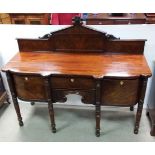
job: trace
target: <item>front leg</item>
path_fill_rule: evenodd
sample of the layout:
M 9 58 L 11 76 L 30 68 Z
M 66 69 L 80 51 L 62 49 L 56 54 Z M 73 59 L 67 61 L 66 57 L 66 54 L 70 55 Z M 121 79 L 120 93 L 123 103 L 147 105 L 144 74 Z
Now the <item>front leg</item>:
M 52 91 L 51 90 L 52 86 L 51 88 L 50 78 L 49 77 L 45 77 L 45 86 L 47 94 L 47 97 L 48 107 L 50 119 L 52 131 L 54 133 L 56 133 L 56 127 L 55 123 L 54 112 L 52 100 Z
M 96 105 L 96 136 L 99 137 L 100 135 L 100 114 L 101 116 L 100 111 L 100 105 Z
M 134 131 L 135 134 L 138 134 L 139 126 L 142 113 L 143 107 L 143 102 L 141 99 L 138 104 L 137 114 L 136 115 L 136 119 Z
M 48 105 L 49 113 L 51 124 L 52 132 L 55 133 L 56 133 L 56 128 L 54 115 L 53 102 L 52 104 L 49 100 Z
M 18 119 L 20 127 L 21 126 L 25 125 L 24 124 L 22 120 L 20 109 L 17 98 L 13 96 L 13 102 L 16 112 Z
M 139 126 L 142 113 L 144 100 L 145 94 L 147 83 L 147 77 L 141 77 L 140 80 L 140 89 L 138 90 L 142 91 L 140 93 L 138 105 L 136 117 L 136 120 L 134 129 L 134 133 L 137 134 L 138 134 Z
M 96 136 L 99 137 L 100 135 L 100 119 L 101 111 L 100 113 L 101 105 L 100 106 L 101 103 L 101 96 L 100 98 L 101 94 L 100 96 L 101 90 L 101 82 L 98 78 L 96 81 Z
M 13 80 L 10 72 L 7 72 L 6 76 L 7 74 L 7 78 L 10 90 L 13 102 L 16 113 L 18 118 L 19 124 L 21 126 L 23 126 L 24 125 L 22 119 L 20 111 L 20 108 L 18 103 L 17 96 L 15 92 L 16 92 L 15 89 Z

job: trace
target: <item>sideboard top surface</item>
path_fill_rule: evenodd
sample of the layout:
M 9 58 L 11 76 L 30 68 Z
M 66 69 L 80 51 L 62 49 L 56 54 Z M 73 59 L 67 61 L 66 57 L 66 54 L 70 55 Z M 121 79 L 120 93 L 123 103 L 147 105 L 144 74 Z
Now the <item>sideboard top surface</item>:
M 91 76 L 95 78 L 110 77 L 127 77 L 142 76 L 140 75 L 147 76 L 151 76 L 151 72 L 149 68 L 145 59 L 144 55 L 134 54 L 130 55 L 122 54 L 115 55 L 109 54 L 97 54 L 91 53 L 87 54 L 81 53 L 59 52 L 55 52 L 49 51 L 51 52 L 20 52 L 16 54 L 2 70 L 5 71 L 11 71 L 23 73 L 31 73 L 45 75 L 57 74 L 60 75 L 82 75 Z

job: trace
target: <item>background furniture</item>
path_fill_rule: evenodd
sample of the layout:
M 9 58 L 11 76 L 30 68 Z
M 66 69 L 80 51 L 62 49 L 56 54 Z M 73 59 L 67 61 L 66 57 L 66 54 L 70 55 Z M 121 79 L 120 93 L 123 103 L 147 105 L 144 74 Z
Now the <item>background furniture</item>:
M 155 13 L 145 13 L 146 17 L 146 24 L 155 24 Z
M 0 75 L 0 107 L 5 103 L 3 102 L 8 102 L 9 104 L 9 101 L 7 93 L 4 87 L 4 84 L 3 83 L 1 73 Z
M 0 24 L 11 24 L 11 20 L 9 14 L 4 13 L 0 13 Z
M 50 24 L 49 20 L 50 22 L 50 14 L 46 13 L 12 13 L 8 14 L 10 15 L 12 25 L 13 24 L 28 24 L 43 25 L 48 25 Z
M 144 101 L 147 79 L 152 75 L 143 54 L 145 42 L 147 40 L 141 39 L 132 39 L 122 40 L 112 35 L 92 29 L 86 26 L 82 26 L 81 18 L 76 17 L 72 26 L 46 35 L 38 39 L 18 39 L 18 43 L 20 52 L 2 69 L 6 73 L 14 104 L 20 126 L 23 126 L 23 123 L 17 98 L 32 102 L 39 101 L 44 102 L 48 102 L 49 115 L 50 115 L 52 131 L 56 133 L 54 114 L 53 103 L 58 102 L 63 102 L 67 101 L 66 94 L 78 94 L 82 96 L 82 102 L 86 104 L 91 104 L 95 105 L 96 117 L 96 136 L 100 136 L 100 110 L 101 106 L 123 106 L 132 107 L 138 103 L 138 107 L 135 122 L 134 133 L 138 134 L 139 125 Z
M 102 13 L 94 14 L 90 13 L 89 15 L 88 13 L 88 19 L 87 17 L 86 24 L 89 25 L 109 25 L 126 24 L 145 24 L 146 22 L 146 18 L 144 14 L 140 13 L 133 13 L 135 14 L 127 13 L 122 13 L 122 15 L 121 17 L 119 13 L 117 17 L 117 15 L 113 15 L 109 13 Z
M 52 13 L 51 15 L 51 19 L 50 24 L 55 25 L 72 25 L 72 19 L 76 16 L 81 16 L 81 14 L 79 13 Z

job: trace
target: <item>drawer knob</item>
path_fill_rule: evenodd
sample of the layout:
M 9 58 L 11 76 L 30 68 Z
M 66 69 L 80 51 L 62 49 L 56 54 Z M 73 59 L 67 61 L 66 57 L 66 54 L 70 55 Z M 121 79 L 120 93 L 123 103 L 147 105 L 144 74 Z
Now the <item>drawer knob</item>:
M 74 80 L 72 77 L 70 80 L 73 84 Z
M 25 77 L 25 81 L 28 81 L 28 77 Z
M 121 86 L 125 84 L 124 83 L 123 81 L 120 81 L 120 84 Z

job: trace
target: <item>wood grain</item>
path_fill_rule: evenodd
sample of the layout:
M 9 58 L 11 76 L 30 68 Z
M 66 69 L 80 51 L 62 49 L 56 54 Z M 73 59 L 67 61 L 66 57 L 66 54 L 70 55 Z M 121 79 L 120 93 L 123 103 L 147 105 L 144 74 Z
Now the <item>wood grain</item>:
M 147 64 L 144 56 L 142 55 L 122 55 L 124 54 L 114 55 L 93 54 L 67 53 L 63 53 L 45 52 L 41 53 L 37 52 L 22 52 L 16 54 L 13 59 L 11 59 L 9 63 L 1 70 L 5 71 L 9 71 L 7 70 L 23 73 L 35 73 L 43 75 L 57 74 L 60 75 L 82 75 L 91 76 L 95 78 L 103 78 L 104 76 L 109 77 L 131 77 L 143 75 L 149 77 L 151 76 L 151 72 Z

